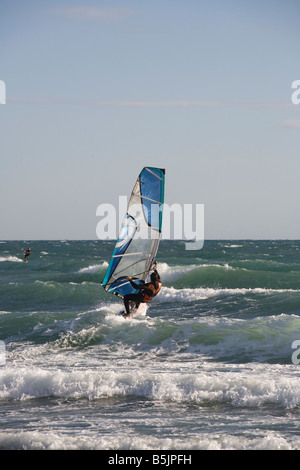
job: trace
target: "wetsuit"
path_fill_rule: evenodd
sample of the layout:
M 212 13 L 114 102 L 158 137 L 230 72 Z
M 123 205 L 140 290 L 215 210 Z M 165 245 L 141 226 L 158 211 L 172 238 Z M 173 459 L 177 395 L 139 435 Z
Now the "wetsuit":
M 140 303 L 149 302 L 159 291 L 161 287 L 160 277 L 157 271 L 155 271 L 157 277 L 157 281 L 153 282 L 154 281 L 148 282 L 150 283 L 137 284 L 129 278 L 129 281 L 133 287 L 140 291 L 136 294 L 128 294 L 124 296 L 125 313 L 130 316 L 129 302 L 131 301 L 135 302 L 137 309 Z
M 31 250 L 29 249 L 24 251 L 25 255 L 24 257 L 24 261 L 28 261 L 28 259 L 31 253 Z

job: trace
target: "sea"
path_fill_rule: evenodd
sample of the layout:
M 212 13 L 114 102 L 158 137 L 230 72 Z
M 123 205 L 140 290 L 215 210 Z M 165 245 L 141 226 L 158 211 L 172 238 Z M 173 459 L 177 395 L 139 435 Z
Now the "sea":
M 148 306 L 145 314 L 126 319 L 121 316 L 122 300 L 106 292 L 101 285 L 114 247 L 115 241 L 94 240 L 82 241 L 0 241 L 0 450 L 105 450 L 117 461 L 124 451 L 150 451 L 156 455 L 187 455 L 200 450 L 300 450 L 300 240 L 206 240 L 201 250 L 186 250 L 185 241 L 162 240 L 157 256 L 158 268 L 163 285 L 162 290 Z M 28 262 L 24 262 L 23 250 L 30 247 L 32 252 Z M 153 462 L 164 466 L 172 466 L 165 460 Z

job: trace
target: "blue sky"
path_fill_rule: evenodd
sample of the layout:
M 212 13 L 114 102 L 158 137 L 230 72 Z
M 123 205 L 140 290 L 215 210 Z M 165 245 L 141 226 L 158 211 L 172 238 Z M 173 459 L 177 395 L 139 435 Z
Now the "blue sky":
M 280 238 L 299 238 L 300 186 L 299 182 L 300 106 L 291 103 L 292 81 L 300 79 L 299 45 L 300 41 L 300 4 L 298 0 L 230 0 L 74 1 L 34 1 L 2 0 L 0 20 L 0 79 L 6 83 L 6 105 L 0 105 L 0 156 L 1 160 L 0 239 L 96 239 L 96 208 L 103 203 L 118 204 L 119 195 L 128 195 L 140 170 L 147 165 L 166 168 L 166 203 L 205 204 L 205 239 Z

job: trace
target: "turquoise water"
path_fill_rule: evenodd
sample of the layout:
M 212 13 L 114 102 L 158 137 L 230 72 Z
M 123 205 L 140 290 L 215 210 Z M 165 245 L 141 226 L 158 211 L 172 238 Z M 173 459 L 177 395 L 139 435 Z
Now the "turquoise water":
M 300 241 L 206 241 L 202 250 L 186 252 L 184 242 L 162 240 L 157 258 L 163 289 L 149 306 L 146 315 L 127 320 L 117 315 L 123 305 L 119 299 L 105 292 L 101 285 L 114 245 L 113 241 L 64 241 L 0 242 L 0 339 L 5 345 L 5 364 L 0 366 L 0 449 L 155 449 L 159 450 L 242 449 L 299 449 L 300 361 L 294 341 L 300 341 Z M 24 263 L 22 250 L 30 246 L 33 250 L 28 263 Z

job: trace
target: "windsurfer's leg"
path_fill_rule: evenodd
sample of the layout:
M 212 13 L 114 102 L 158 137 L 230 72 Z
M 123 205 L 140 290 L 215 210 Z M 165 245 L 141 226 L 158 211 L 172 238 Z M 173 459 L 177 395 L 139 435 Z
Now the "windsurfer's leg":
M 124 300 L 123 298 L 126 314 L 129 315 L 130 313 L 129 301 L 134 301 L 136 305 L 136 307 L 137 309 L 141 301 L 141 295 L 139 294 L 128 294 L 124 296 Z
M 129 299 L 130 295 L 130 294 L 126 295 L 125 295 L 123 300 L 124 302 L 125 311 L 128 316 L 130 314 L 129 305 L 130 297 Z

